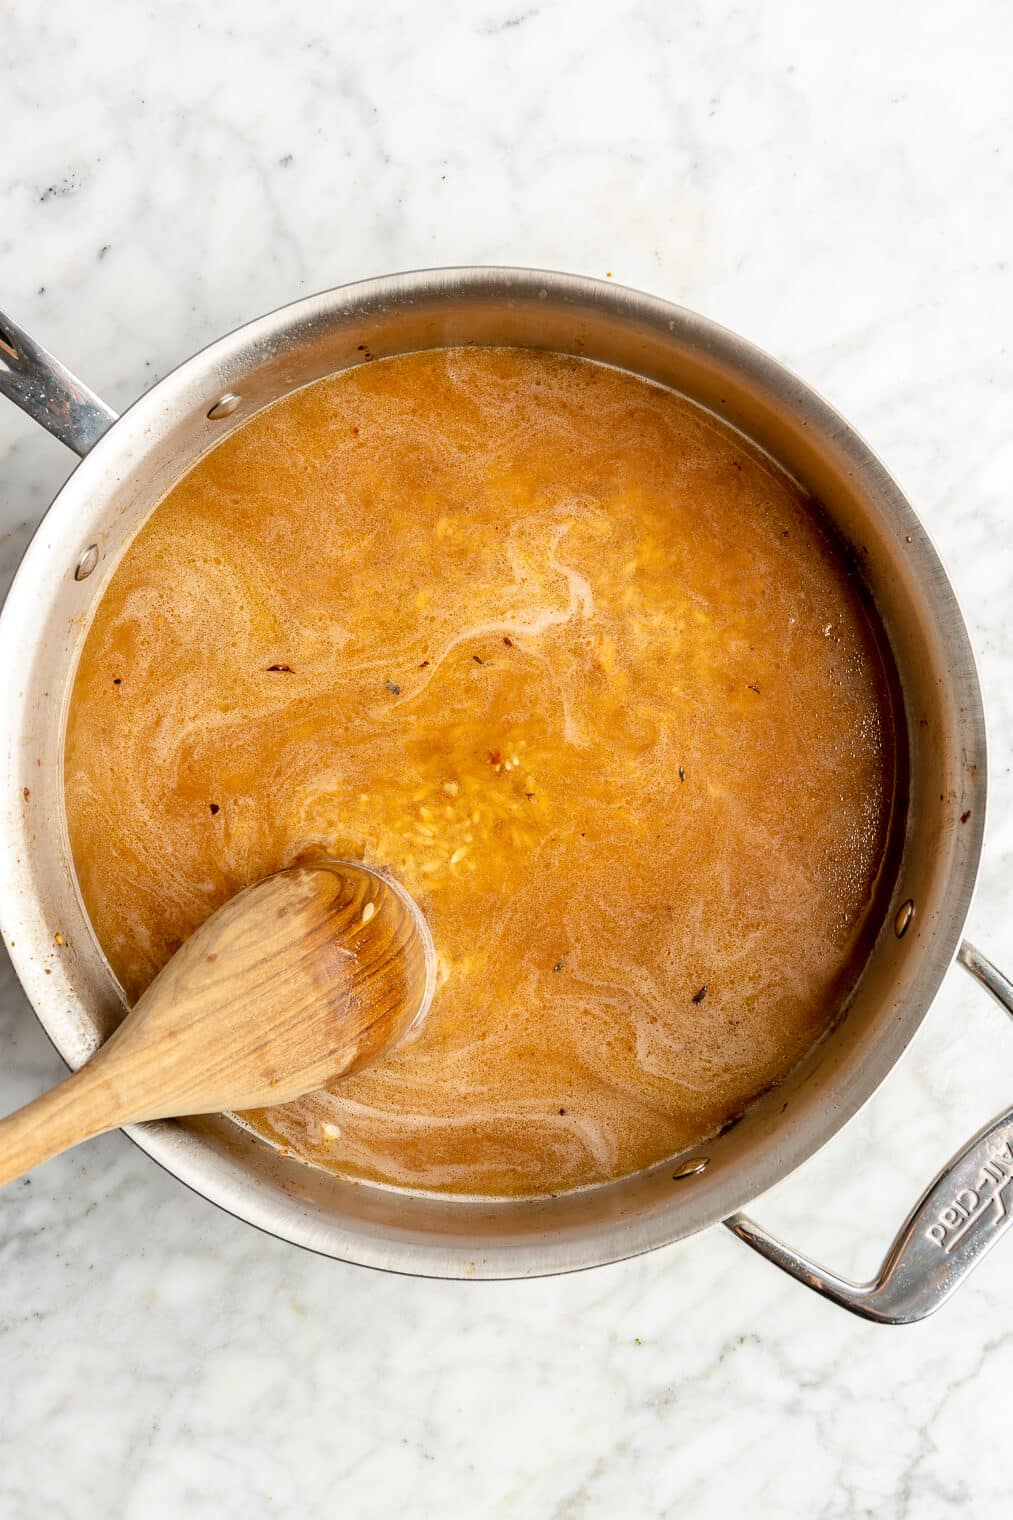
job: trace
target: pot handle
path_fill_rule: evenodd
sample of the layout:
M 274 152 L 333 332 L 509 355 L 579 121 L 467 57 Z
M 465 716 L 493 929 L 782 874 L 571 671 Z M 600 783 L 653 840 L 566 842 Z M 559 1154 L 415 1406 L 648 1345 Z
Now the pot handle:
M 925 1318 L 943 1304 L 1013 1223 L 1013 1110 L 1007 1110 L 991 1121 L 942 1170 L 907 1217 L 873 1282 L 857 1284 L 840 1278 L 808 1260 L 739 1213 L 723 1221 L 733 1233 L 789 1275 L 853 1313 L 883 1324 L 907 1324 Z M 1013 1018 L 1013 984 L 973 946 L 963 941 L 956 958 Z
M 83 457 L 117 419 L 117 414 L 77 379 L 15 322 L 0 310 L 0 394 L 5 395 L 61 442 Z

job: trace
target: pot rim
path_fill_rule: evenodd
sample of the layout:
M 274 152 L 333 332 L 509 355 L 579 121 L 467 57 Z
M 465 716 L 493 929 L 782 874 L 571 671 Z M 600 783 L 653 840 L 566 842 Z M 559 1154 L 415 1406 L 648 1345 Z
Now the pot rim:
M 634 319 L 683 335 L 698 347 L 720 356 L 822 435 L 831 438 L 859 492 L 877 502 L 886 502 L 912 532 L 911 559 L 933 590 L 934 619 L 944 632 L 949 666 L 963 694 L 960 731 L 966 759 L 978 769 L 978 802 L 954 860 L 946 908 L 923 952 L 918 998 L 895 1013 L 890 1030 L 862 1066 L 862 1081 L 806 1128 L 786 1132 L 776 1160 L 752 1166 L 747 1185 L 706 1208 L 615 1221 L 550 1250 L 527 1238 L 496 1244 L 484 1255 L 457 1243 L 383 1237 L 333 1220 L 324 1232 L 294 1190 L 283 1208 L 261 1196 L 240 1163 L 215 1158 L 185 1126 L 165 1121 L 128 1127 L 127 1135 L 175 1178 L 228 1213 L 293 1244 L 342 1260 L 419 1276 L 495 1278 L 545 1275 L 602 1265 L 635 1256 L 708 1226 L 744 1206 L 815 1153 L 863 1106 L 898 1060 L 920 1024 L 959 945 L 977 876 L 984 829 L 987 764 L 984 712 L 974 655 L 959 605 L 935 549 L 902 492 L 869 447 L 827 402 L 778 361 L 728 329 L 683 307 L 614 282 L 547 270 L 493 266 L 465 266 L 419 270 L 356 281 L 292 302 L 242 325 L 190 356 L 135 401 L 103 436 L 60 489 L 29 544 L 0 615 L 0 653 L 33 621 L 33 570 L 50 561 L 54 540 L 76 542 L 81 536 L 79 505 L 108 470 L 121 475 L 147 434 L 164 426 L 164 417 L 182 407 L 209 372 L 226 373 L 252 344 L 269 351 L 327 319 L 383 304 L 396 307 L 419 296 L 497 293 L 593 305 L 620 322 Z M 83 1061 L 66 1024 L 53 1012 L 29 949 L 39 910 L 31 900 L 31 873 L 16 857 L 32 843 L 19 809 L 7 802 L 8 849 L 0 854 L 0 909 L 11 958 L 41 1024 L 60 1055 L 73 1066 Z M 8 794 L 15 788 L 19 706 L 12 699 L 0 713 L 0 750 L 7 768 Z

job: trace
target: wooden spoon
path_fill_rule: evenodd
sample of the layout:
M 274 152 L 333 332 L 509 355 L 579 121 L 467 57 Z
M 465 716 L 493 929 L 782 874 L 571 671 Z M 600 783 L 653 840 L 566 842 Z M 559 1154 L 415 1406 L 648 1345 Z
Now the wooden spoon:
M 99 1133 L 127 1124 L 166 1117 L 268 1106 L 286 1102 L 361 1068 L 408 1032 L 427 1012 L 435 984 L 435 953 L 428 927 L 411 898 L 398 886 L 365 866 L 341 862 L 323 862 L 282 871 L 244 890 L 213 914 L 169 961 L 118 1028 L 83 1067 L 58 1086 L 0 1122 L 0 1187 L 47 1159 Z

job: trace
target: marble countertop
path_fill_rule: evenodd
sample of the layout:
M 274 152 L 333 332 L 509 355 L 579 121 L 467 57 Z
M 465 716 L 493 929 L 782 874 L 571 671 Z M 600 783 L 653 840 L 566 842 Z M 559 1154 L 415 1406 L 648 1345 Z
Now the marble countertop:
M 1013 13 L 998 0 L 895 8 L 864 0 L 830 10 L 793 0 L 763 6 L 496 0 L 409 6 L 268 7 L 106 0 L 84 13 L 66 0 L 7 0 L 3 52 L 4 143 L 0 161 L 0 303 L 118 408 L 209 338 L 290 298 L 372 273 L 436 264 L 496 261 L 606 274 L 698 309 L 753 338 L 830 396 L 891 466 L 939 546 L 966 611 L 981 667 L 993 761 L 991 813 L 970 935 L 1007 970 L 1013 962 L 1013 631 L 1008 614 L 1013 463 Z M 0 1199 L 0 1511 L 5 1520 L 319 1515 L 592 1519 L 626 1516 L 996 1517 L 1013 1499 L 1006 1443 L 1013 1372 L 1012 1243 L 1002 1244 L 936 1319 L 904 1331 L 864 1325 L 787 1281 L 720 1229 L 624 1265 L 562 1279 L 496 1284 L 405 1281 L 318 1259 L 260 1235 L 192 1196 L 116 1134 L 42 1168 Z M 956 1146 L 1012 1098 L 1013 1027 L 954 971 L 901 1064 L 862 1113 L 824 1152 L 755 1207 L 757 1218 L 845 1274 L 870 1273 L 911 1200 Z M 0 570 L 5 581 L 72 459 L 11 407 L 0 407 Z M 0 991 L 0 1112 L 26 1101 L 63 1072 L 7 966 Z

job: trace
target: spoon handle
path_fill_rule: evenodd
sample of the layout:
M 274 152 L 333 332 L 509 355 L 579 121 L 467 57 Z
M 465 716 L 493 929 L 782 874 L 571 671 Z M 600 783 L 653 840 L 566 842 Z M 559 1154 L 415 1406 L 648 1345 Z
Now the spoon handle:
M 25 1174 L 41 1163 L 98 1134 L 117 1127 L 127 1120 L 101 1068 L 94 1059 L 57 1086 L 0 1121 L 0 1187 Z

